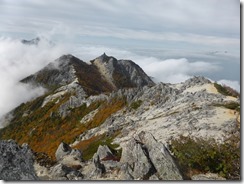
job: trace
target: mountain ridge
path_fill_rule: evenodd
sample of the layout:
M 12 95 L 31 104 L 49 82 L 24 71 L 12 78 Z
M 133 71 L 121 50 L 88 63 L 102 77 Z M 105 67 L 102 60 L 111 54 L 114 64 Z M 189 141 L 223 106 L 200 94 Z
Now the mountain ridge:
M 128 60 L 118 60 L 113 57 L 110 57 L 104 54 L 90 62 L 92 64 L 89 64 L 69 54 L 68 55 L 64 55 L 49 64 L 41 70 L 32 75 L 25 78 L 20 81 L 26 83 L 31 83 L 35 85 L 40 85 L 50 89 L 60 87 L 69 83 L 70 83 L 76 79 L 74 78 L 78 78 L 78 82 L 84 89 L 88 95 L 92 95 L 97 94 L 104 92 L 111 92 L 122 88 L 131 87 L 142 87 L 146 85 L 154 85 L 154 83 L 145 73 L 140 67 L 133 62 Z M 102 66 L 110 76 L 106 78 L 106 73 L 105 75 L 101 68 Z M 110 67 L 107 66 L 110 61 Z
M 201 76 L 191 78 L 179 84 L 161 83 L 155 84 L 138 65 L 129 60 L 120 60 L 104 54 L 87 63 L 71 55 L 64 55 L 49 64 L 41 70 L 21 81 L 25 83 L 44 86 L 49 91 L 41 96 L 18 106 L 12 111 L 9 125 L 0 130 L 0 140 L 13 139 L 20 144 L 27 143 L 35 154 L 35 172 L 39 178 L 60 180 L 105 179 L 136 180 L 176 180 L 197 178 L 192 176 L 186 176 L 185 170 L 178 166 L 175 162 L 175 155 L 171 151 L 171 142 L 183 137 L 191 137 L 196 139 L 215 140 L 218 145 L 226 144 L 233 136 L 237 137 L 231 148 L 234 154 L 238 153 L 238 142 L 240 134 L 240 98 L 231 92 L 223 93 L 224 86 L 220 86 Z M 237 177 L 230 170 L 226 171 L 222 170 L 226 176 Z M 216 175 L 215 179 L 223 179 Z M 233 156 L 238 159 L 238 155 Z M 235 159 L 234 164 L 238 164 Z

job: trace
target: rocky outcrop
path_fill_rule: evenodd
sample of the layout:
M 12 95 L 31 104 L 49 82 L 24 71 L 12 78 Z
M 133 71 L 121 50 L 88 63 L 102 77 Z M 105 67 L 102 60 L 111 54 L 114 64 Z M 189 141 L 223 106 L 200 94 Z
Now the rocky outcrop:
M 90 177 L 95 179 L 101 177 L 103 173 L 104 174 L 106 172 L 104 164 L 101 163 L 99 155 L 96 153 L 95 153 L 92 159 L 93 160 L 94 168 L 93 172 L 92 172 Z
M 113 180 L 181 180 L 183 179 L 170 154 L 164 146 L 164 145 L 160 143 L 149 133 L 145 132 L 142 132 L 134 138 L 130 139 L 122 148 L 122 154 L 120 160 L 114 159 L 115 157 L 111 151 L 107 146 L 102 146 L 100 145 L 97 151 L 92 158 L 92 162 L 88 161 L 82 170 L 86 180 L 99 180 L 104 179 Z
M 77 169 L 69 167 L 60 163 L 51 168 L 50 173 L 50 177 L 51 175 L 52 180 L 82 180 L 83 178 L 83 176 Z
M 79 163 L 83 160 L 81 151 L 76 149 L 72 149 L 69 145 L 63 142 L 59 145 L 59 146 L 55 153 L 56 159 L 59 163 L 62 163 L 68 165 L 74 165 L 81 164 Z
M 102 75 L 114 88 L 114 89 L 118 89 L 132 87 L 142 87 L 148 85 L 153 87 L 154 83 L 139 66 L 132 61 L 130 60 L 118 60 L 114 57 L 108 56 L 104 53 L 104 54 L 100 56 L 94 60 L 90 61 L 98 68 L 99 71 Z
M 184 82 L 181 88 L 181 90 L 183 90 L 190 87 L 198 85 L 199 86 L 205 84 L 209 84 L 212 82 L 204 77 L 200 76 L 195 76 L 189 79 Z
M 66 156 L 69 155 L 71 153 L 72 149 L 69 145 L 63 142 L 59 145 L 59 146 L 57 150 L 56 151 L 55 156 L 57 158 L 55 159 L 59 161 L 63 159 L 65 155 Z
M 0 180 L 12 181 L 13 180 L 38 180 L 38 178 L 35 173 L 33 164 L 34 164 L 33 154 L 32 153 L 27 144 L 23 144 L 22 146 L 17 145 L 17 143 L 12 140 L 7 140 L 9 141 L 2 140 L 4 141 L 0 141 Z
M 80 170 L 81 169 L 83 164 L 82 152 L 76 149 L 72 149 L 67 143 L 62 142 L 57 149 L 55 154 L 57 162 L 53 165 L 50 167 L 46 167 L 46 166 L 39 163 L 35 163 L 35 168 L 36 172 L 41 179 L 44 180 L 82 180 L 83 176 Z
M 97 152 L 97 156 L 98 155 L 100 159 L 108 158 L 109 157 L 113 157 L 113 154 L 110 149 L 109 149 L 107 145 L 101 146 L 103 145 L 99 145 Z
M 50 90 L 63 86 L 67 85 L 78 79 L 78 83 L 84 90 L 88 95 L 100 94 L 104 92 L 111 92 L 114 90 L 131 87 L 142 87 L 148 85 L 152 86 L 154 83 L 145 73 L 141 68 L 132 61 L 128 60 L 118 60 L 112 57 L 105 56 L 105 54 L 99 57 L 94 60 L 89 64 L 69 54 L 70 55 L 64 55 L 49 64 L 41 70 L 32 75 L 25 78 L 20 82 L 29 83 L 35 86 L 39 85 L 49 89 Z
M 156 140 L 150 133 L 146 132 L 142 131 L 144 132 L 140 132 L 138 136 L 140 142 L 145 145 L 146 149 L 147 149 L 148 155 L 156 170 L 158 174 L 158 177 L 162 180 L 181 180 L 183 179 L 172 157 L 169 152 L 164 145 Z
M 150 133 L 142 132 L 138 135 L 138 139 L 133 139 L 128 142 L 124 148 L 122 153 L 121 162 L 124 163 L 128 163 L 132 170 L 131 175 L 136 179 L 148 179 L 155 174 L 161 180 L 181 180 L 183 179 L 169 152 L 167 150 L 164 145 L 156 141 L 154 137 Z M 156 177 L 151 177 L 154 178 Z
M 45 67 L 41 70 L 32 75 L 29 76 L 21 80 L 21 82 L 26 83 L 33 84 L 31 85 L 37 86 L 39 85 L 44 87 L 50 89 L 57 87 L 60 87 L 68 84 L 75 80 L 76 77 L 74 67 L 70 64 L 70 60 L 71 60 L 73 56 L 69 55 L 64 55 L 57 59 L 53 62 L 50 63 Z
M 133 177 L 135 179 L 141 179 L 139 180 L 145 179 L 143 180 L 147 179 L 156 172 L 155 168 L 153 164 L 148 156 L 147 149 L 144 145 L 134 139 L 131 139 L 124 148 L 122 152 L 122 154 L 120 162 L 125 163 L 126 163 L 129 165 L 127 166 L 131 168 L 131 173 L 130 173 Z

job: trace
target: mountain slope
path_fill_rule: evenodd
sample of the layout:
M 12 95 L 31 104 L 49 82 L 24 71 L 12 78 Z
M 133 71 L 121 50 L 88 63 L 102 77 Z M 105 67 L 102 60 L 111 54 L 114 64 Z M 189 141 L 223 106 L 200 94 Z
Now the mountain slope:
M 99 94 L 103 92 L 110 92 L 119 89 L 129 87 L 141 87 L 147 85 L 154 85 L 153 81 L 148 77 L 140 67 L 131 61 L 123 60 L 118 60 L 112 57 L 109 57 L 104 54 L 94 60 L 89 64 L 71 55 L 66 55 L 62 56 L 53 62 L 48 65 L 43 69 L 36 73 L 22 80 L 21 82 L 30 83 L 36 85 L 40 85 L 49 89 L 55 89 L 64 85 L 66 85 L 72 82 L 77 78 L 79 83 L 87 94 L 90 95 Z M 109 72 L 109 75 L 105 74 Z
M 203 77 L 194 77 L 184 82 L 177 84 L 166 84 L 162 83 L 154 84 L 139 66 L 128 60 L 118 60 L 105 54 L 93 60 L 88 64 L 71 55 L 64 55 L 38 72 L 21 81 L 43 86 L 50 90 L 46 94 L 31 101 L 22 104 L 12 111 L 12 117 L 9 125 L 0 130 L 0 139 L 13 139 L 20 143 L 28 143 L 35 152 L 49 155 L 54 161 L 56 151 L 60 144 L 67 143 L 71 148 L 66 150 L 76 149 L 82 152 L 82 158 L 86 161 L 80 163 L 80 170 L 86 179 L 118 179 L 118 175 L 123 179 L 164 179 L 164 171 L 166 173 L 165 178 L 170 179 L 182 178 L 179 170 L 166 168 L 176 168 L 167 148 L 171 146 L 171 141 L 182 136 L 197 138 L 202 138 L 206 140 L 213 139 L 222 144 L 234 135 L 238 138 L 240 129 L 240 98 L 230 93 L 221 94 L 222 87 L 216 85 Z M 113 152 L 113 156 L 109 155 L 99 159 L 96 155 L 103 155 L 101 149 L 100 145 L 107 146 Z M 55 164 L 50 170 L 51 174 L 47 176 L 52 178 L 55 168 L 60 166 Z M 238 149 L 238 139 L 230 148 L 234 150 Z M 63 162 L 68 166 L 73 165 L 67 161 Z M 121 174 L 116 174 L 116 169 Z M 157 162 L 158 159 L 164 163 Z

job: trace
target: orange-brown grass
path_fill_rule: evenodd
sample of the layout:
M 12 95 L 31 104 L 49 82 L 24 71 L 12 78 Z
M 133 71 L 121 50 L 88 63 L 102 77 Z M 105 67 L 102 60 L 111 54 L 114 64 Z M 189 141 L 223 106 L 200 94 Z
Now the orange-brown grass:
M 64 118 L 60 117 L 57 111 L 61 104 L 62 104 L 68 100 L 71 94 L 67 94 L 60 99 L 60 103 L 56 104 L 55 102 L 49 102 L 45 107 L 41 108 L 39 107 L 35 109 L 33 107 L 33 112 L 28 115 L 29 116 L 23 117 L 22 115 L 25 111 L 30 109 L 34 104 L 42 104 L 36 101 L 26 103 L 17 108 L 15 114 L 17 115 L 14 119 L 11 124 L 0 131 L 0 139 L 14 139 L 20 144 L 24 143 L 28 143 L 32 149 L 36 152 L 42 152 L 46 153 L 53 159 L 55 159 L 55 152 L 60 143 L 63 141 L 67 143 L 71 143 L 81 134 L 85 131 L 100 125 L 112 114 L 116 112 L 122 108 L 126 103 L 122 100 L 114 100 L 110 103 L 101 102 L 97 102 L 93 103 L 88 107 L 84 104 L 77 108 L 71 109 L 69 115 Z M 80 121 L 85 115 L 94 110 L 98 108 L 99 106 L 99 111 L 95 116 L 93 121 L 91 121 L 86 124 L 81 124 Z M 49 115 L 52 113 L 52 116 Z
M 87 128 L 90 129 L 96 127 L 100 125 L 110 116 L 114 113 L 120 110 L 126 105 L 126 101 L 122 99 L 118 100 L 114 100 L 110 103 L 109 103 L 104 106 L 99 111 L 90 122 L 87 123 Z

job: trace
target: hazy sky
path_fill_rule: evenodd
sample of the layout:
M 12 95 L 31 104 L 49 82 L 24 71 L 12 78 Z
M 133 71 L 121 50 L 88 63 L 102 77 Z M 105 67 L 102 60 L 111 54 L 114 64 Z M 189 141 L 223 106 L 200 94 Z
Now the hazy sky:
M 102 44 L 111 44 L 122 47 L 126 46 L 142 48 L 147 48 L 152 47 L 166 49 L 200 50 L 213 51 L 217 50 L 226 51 L 238 52 L 240 43 L 239 41 L 240 37 L 240 2 L 237 0 L 140 0 L 41 0 L 0 0 L 0 20 L 1 26 L 0 30 L 3 35 L 19 36 L 23 36 L 31 38 L 37 34 L 49 32 L 61 37 L 67 37 L 67 34 L 72 33 L 69 38 L 80 42 L 93 44 L 97 43 Z
M 68 53 L 74 54 L 83 60 L 88 61 L 97 57 L 105 52 L 120 59 L 131 59 L 141 66 L 148 74 L 163 82 L 181 82 L 194 75 L 202 75 L 210 78 L 215 81 L 223 82 L 239 90 L 240 76 L 240 2 L 236 0 L 0 0 L 0 61 L 1 85 L 8 80 L 13 82 L 6 83 L 6 91 L 1 88 L 0 101 L 18 98 L 13 87 L 18 80 L 40 69 L 56 57 Z M 31 39 L 37 36 L 43 36 L 57 44 L 55 48 L 50 48 L 45 42 L 38 48 L 27 47 L 20 44 L 16 39 Z M 24 101 L 20 98 L 19 102 Z
M 86 45 L 98 47 L 99 46 L 128 51 L 140 55 L 161 59 L 178 59 L 185 58 L 190 62 L 201 61 L 219 65 L 219 70 L 207 75 L 215 80 L 226 79 L 239 81 L 240 55 L 240 2 L 237 0 L 33 0 L 0 0 L 0 30 L 1 36 L 16 38 L 23 38 L 30 39 L 42 34 L 57 43 L 76 45 L 77 51 L 82 46 Z

